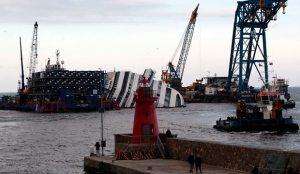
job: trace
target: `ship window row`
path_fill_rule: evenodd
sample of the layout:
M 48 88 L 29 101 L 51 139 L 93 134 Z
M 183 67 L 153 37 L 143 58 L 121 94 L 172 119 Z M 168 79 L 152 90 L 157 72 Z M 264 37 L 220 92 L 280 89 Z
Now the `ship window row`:
M 90 103 L 94 103 L 92 104 L 99 102 L 100 104 L 100 100 L 94 96 L 90 97 L 91 98 L 86 98 L 86 95 L 84 99 L 80 99 L 80 97 L 76 96 L 69 96 L 64 100 L 64 104 L 73 104 Z M 58 96 L 29 96 L 28 101 L 47 101 L 51 102 L 54 101 L 61 101 L 61 98 Z
M 65 86 L 78 86 L 78 85 L 82 86 L 86 86 L 95 85 L 99 87 L 100 86 L 102 85 L 98 83 L 88 83 L 84 82 L 80 83 L 80 82 L 75 83 L 71 83 L 57 82 L 53 82 L 51 83 L 34 83 L 34 86 L 49 86 L 53 85 L 54 86 L 58 85 Z
M 33 74 L 32 77 L 34 78 L 38 78 L 55 77 L 87 77 L 102 78 L 106 78 L 107 76 L 107 74 L 102 72 L 96 71 L 81 71 L 83 72 L 77 71 L 58 71 L 54 71 L 50 72 L 38 72 Z
M 100 82 L 100 80 L 98 79 L 37 79 L 39 80 L 35 79 L 32 81 L 37 82 L 53 82 L 58 81 L 62 82 L 60 81 L 74 82 L 83 81 L 96 82 Z
M 37 80 L 33 81 L 33 85 L 99 85 L 102 83 L 99 80 L 95 79 L 50 79 L 52 80 L 48 79 L 50 80 Z M 105 81 L 104 80 L 103 85 L 107 83 L 107 81 Z
M 35 94 L 42 93 L 46 95 L 47 94 L 58 93 L 62 91 L 63 90 L 67 92 L 65 93 L 72 93 L 89 94 L 93 94 L 94 90 L 95 90 L 99 91 L 98 90 L 97 88 L 89 88 L 91 87 L 83 88 L 81 87 L 77 88 L 73 87 L 67 88 L 69 87 L 64 88 L 60 87 L 54 87 L 50 88 L 34 88 L 32 89 L 32 93 Z
M 88 86 L 82 87 L 66 86 L 56 86 L 48 87 L 43 86 L 39 87 L 36 87 L 32 88 L 33 93 L 38 92 L 51 92 L 64 89 L 64 90 L 71 91 L 86 91 L 99 90 L 99 87 L 97 86 Z
M 91 76 L 84 76 L 76 75 L 72 76 L 56 75 L 49 75 L 45 76 L 33 76 L 32 79 L 40 79 L 55 78 L 85 78 L 100 79 L 105 79 L 105 77 Z

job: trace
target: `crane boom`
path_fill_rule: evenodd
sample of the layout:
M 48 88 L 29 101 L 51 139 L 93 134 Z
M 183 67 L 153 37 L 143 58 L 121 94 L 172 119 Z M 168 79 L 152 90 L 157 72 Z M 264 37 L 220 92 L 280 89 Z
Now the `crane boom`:
M 34 31 L 32 40 L 31 49 L 30 59 L 29 72 L 28 80 L 27 84 L 28 82 L 28 87 L 32 86 L 31 85 L 31 80 L 30 80 L 32 76 L 32 73 L 34 73 L 36 68 L 36 66 L 38 62 L 37 55 L 38 57 L 37 50 L 37 32 L 38 26 L 37 22 L 35 22 L 34 27 Z
M 171 61 L 168 63 L 170 74 L 170 84 L 172 88 L 176 88 L 175 89 L 180 91 L 182 78 L 183 76 L 185 66 L 187 58 L 189 51 L 190 46 L 192 39 L 197 15 L 198 15 L 197 11 L 199 6 L 199 4 L 198 4 L 192 13 L 188 25 L 186 29 L 182 47 L 179 59 L 175 70 L 174 66 Z
M 183 44 L 181 51 L 181 52 L 178 63 L 176 69 L 176 71 L 180 78 L 182 79 L 183 74 L 187 57 L 189 52 L 190 45 L 192 40 L 194 30 L 197 14 L 198 14 L 197 11 L 199 4 L 198 4 L 194 11 L 193 11 L 187 28 Z

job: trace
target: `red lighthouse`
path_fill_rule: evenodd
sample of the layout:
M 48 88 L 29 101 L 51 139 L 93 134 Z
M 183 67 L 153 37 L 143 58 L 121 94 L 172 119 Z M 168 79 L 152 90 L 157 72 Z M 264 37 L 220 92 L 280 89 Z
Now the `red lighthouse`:
M 157 120 L 155 107 L 154 103 L 157 99 L 156 95 L 156 91 L 150 90 L 149 83 L 150 81 L 146 79 L 145 80 L 145 76 L 144 79 L 140 80 L 140 86 L 138 90 L 137 91 L 137 95 L 134 99 L 134 102 L 136 102 L 135 111 L 134 123 L 133 127 L 132 142 L 134 144 L 148 143 L 152 143 L 156 142 L 156 136 L 159 135 L 158 123 Z

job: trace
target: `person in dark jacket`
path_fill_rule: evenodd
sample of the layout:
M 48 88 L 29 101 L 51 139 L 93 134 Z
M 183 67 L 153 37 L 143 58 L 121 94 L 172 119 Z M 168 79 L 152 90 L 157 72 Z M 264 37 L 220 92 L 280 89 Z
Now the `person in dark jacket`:
M 202 162 L 202 159 L 199 154 L 198 154 L 195 160 L 196 172 L 197 174 L 198 172 L 198 168 L 201 174 L 202 172 L 201 166 Z
M 169 137 L 173 137 L 173 136 L 169 128 L 168 128 L 166 132 L 166 137 L 168 138 Z
M 253 174 L 259 174 L 259 171 L 257 166 L 254 166 L 254 167 L 251 172 Z
M 269 167 L 268 172 L 268 174 L 272 174 L 272 171 Z
M 299 168 L 297 167 L 294 174 L 300 174 Z
M 294 174 L 294 170 L 293 167 L 289 167 L 287 173 L 288 174 Z
M 96 156 L 99 157 L 100 155 L 100 151 L 99 153 L 100 147 L 100 143 L 98 142 L 97 141 L 95 145 L 96 149 Z
M 192 173 L 193 173 L 193 169 L 195 160 L 194 155 L 191 153 L 188 158 L 188 162 L 190 166 L 190 168 L 189 172 Z

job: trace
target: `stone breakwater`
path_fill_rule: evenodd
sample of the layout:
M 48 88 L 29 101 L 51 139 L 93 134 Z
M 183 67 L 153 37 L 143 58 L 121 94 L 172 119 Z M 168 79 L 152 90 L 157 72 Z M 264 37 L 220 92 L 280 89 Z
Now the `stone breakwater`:
M 267 155 L 281 155 L 285 156 L 289 158 L 288 167 L 294 167 L 292 168 L 300 167 L 300 151 L 282 151 L 270 149 L 256 148 L 241 146 L 231 145 L 218 143 L 205 141 L 194 141 L 183 139 L 171 138 L 166 140 L 166 144 L 170 153 L 171 153 L 174 160 L 178 160 L 187 161 L 188 156 L 190 153 L 199 154 L 201 155 L 203 163 L 209 165 L 216 166 L 229 169 L 241 171 L 248 171 L 255 165 L 259 166 L 261 170 L 267 162 Z

